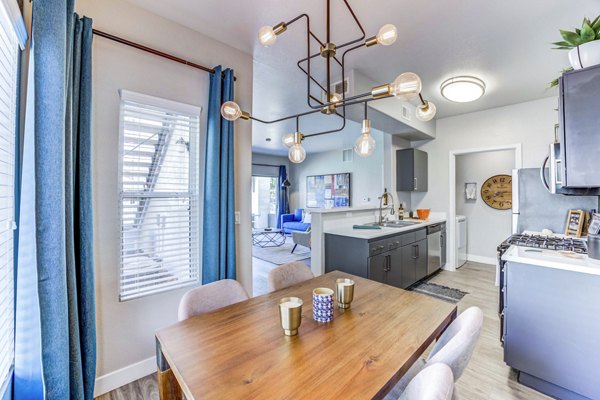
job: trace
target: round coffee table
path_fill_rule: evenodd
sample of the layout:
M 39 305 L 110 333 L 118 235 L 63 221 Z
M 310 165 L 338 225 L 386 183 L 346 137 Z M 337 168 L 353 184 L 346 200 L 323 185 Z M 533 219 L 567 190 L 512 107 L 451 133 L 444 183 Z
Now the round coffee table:
M 284 232 L 280 229 L 272 229 L 254 229 L 252 235 L 253 240 L 253 244 L 262 248 L 271 247 L 280 247 L 285 243 L 286 239 Z

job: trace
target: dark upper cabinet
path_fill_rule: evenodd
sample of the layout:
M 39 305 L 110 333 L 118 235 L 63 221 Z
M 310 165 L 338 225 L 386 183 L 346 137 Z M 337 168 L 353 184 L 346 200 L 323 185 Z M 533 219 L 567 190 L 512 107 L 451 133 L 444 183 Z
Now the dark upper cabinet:
M 396 191 L 427 192 L 428 188 L 428 156 L 426 152 L 416 149 L 403 149 L 396 152 L 396 174 L 397 178 Z
M 560 144 L 561 158 L 559 167 L 562 171 L 563 182 L 562 186 L 568 188 L 600 188 L 600 174 L 598 164 L 598 151 L 600 147 L 600 65 L 564 74 L 560 80 L 559 114 L 560 120 Z

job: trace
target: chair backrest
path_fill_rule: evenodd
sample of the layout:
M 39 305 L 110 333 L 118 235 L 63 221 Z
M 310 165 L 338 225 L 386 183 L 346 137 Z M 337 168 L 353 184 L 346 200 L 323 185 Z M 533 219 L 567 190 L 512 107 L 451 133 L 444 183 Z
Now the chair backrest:
M 225 279 L 201 286 L 193 289 L 185 293 L 179 304 L 178 315 L 179 321 L 198 315 L 204 314 L 223 307 L 246 300 L 249 298 L 245 290 L 237 281 L 229 279 Z
M 297 221 L 302 221 L 303 219 L 303 209 L 299 208 L 294 210 L 294 220 Z
M 458 380 L 466 368 L 480 334 L 483 323 L 483 314 L 480 308 L 476 307 L 470 307 L 458 316 L 454 322 L 447 328 L 435 345 L 427 359 L 427 365 L 435 363 L 442 363 L 448 365 L 452 370 L 455 381 Z
M 446 364 L 437 363 L 425 368 L 414 377 L 400 396 L 400 400 L 448 400 L 452 399 L 454 388 L 454 378 L 451 370 Z
M 269 291 L 273 291 L 288 287 L 310 279 L 314 278 L 314 275 L 309 267 L 302 262 L 296 261 L 275 268 L 268 273 L 268 285 Z

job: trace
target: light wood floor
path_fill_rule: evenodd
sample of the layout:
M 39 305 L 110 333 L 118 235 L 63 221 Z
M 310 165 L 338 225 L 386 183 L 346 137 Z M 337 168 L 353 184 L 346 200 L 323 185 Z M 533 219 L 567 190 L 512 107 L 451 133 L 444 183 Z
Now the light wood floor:
M 484 312 L 484 324 L 480 338 L 466 371 L 457 383 L 456 390 L 462 400 L 505 400 L 509 399 L 532 400 L 549 398 L 518 383 L 516 379 L 516 373 L 504 364 L 502 348 L 499 341 L 499 321 L 497 313 L 498 301 L 498 294 L 497 289 L 494 285 L 495 271 L 492 266 L 474 263 L 467 263 L 456 272 L 441 272 L 430 281 L 469 292 L 458 304 L 459 313 L 472 306 L 479 306 Z M 158 399 L 158 394 L 155 375 L 150 375 L 98 398 L 100 400 L 119 400 Z M 268 270 L 269 266 L 263 265 L 264 270 Z

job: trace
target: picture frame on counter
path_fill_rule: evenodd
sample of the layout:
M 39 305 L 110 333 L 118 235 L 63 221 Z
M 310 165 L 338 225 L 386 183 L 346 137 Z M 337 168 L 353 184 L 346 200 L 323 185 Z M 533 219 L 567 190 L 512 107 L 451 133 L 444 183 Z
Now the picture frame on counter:
M 592 216 L 590 224 L 588 230 L 588 234 L 595 235 L 596 235 L 600 234 L 600 214 L 596 213 L 595 212 Z
M 574 236 L 580 238 L 582 233 L 586 218 L 584 210 L 569 210 L 567 218 L 567 222 L 565 230 L 565 235 L 570 236 Z

